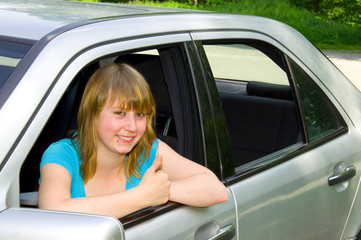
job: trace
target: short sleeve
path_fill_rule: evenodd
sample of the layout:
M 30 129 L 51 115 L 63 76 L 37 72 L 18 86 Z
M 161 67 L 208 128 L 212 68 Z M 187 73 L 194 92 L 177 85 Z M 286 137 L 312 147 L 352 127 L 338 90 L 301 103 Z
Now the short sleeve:
M 80 197 L 84 197 L 86 196 L 84 184 L 82 177 L 80 173 L 80 165 L 81 163 L 77 149 L 77 145 L 72 142 L 71 139 L 63 139 L 50 145 L 43 155 L 41 161 L 40 166 L 40 170 L 43 165 L 50 163 L 54 163 L 63 166 L 69 173 L 71 177 L 71 188 L 70 190 L 72 198 Z M 41 180 L 40 178 L 39 184 Z
M 78 158 L 75 148 L 72 143 L 70 139 L 64 139 L 50 145 L 44 153 L 41 160 L 40 167 L 40 168 L 45 164 L 49 163 L 53 163 L 58 164 L 64 167 L 70 174 L 72 177 L 75 173 L 77 165 L 77 163 L 76 162 Z

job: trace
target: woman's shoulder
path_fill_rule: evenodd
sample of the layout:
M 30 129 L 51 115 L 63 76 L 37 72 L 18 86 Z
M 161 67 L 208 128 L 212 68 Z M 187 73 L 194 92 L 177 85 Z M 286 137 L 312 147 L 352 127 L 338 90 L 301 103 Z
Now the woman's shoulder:
M 71 173 L 71 169 L 76 169 L 79 164 L 79 155 L 76 149 L 76 143 L 73 143 L 72 139 L 66 138 L 65 138 L 51 144 L 44 152 L 42 157 L 40 166 L 41 166 L 47 163 L 56 163 L 63 166 L 64 167 Z
M 50 154 L 51 155 L 58 154 L 63 155 L 63 154 L 67 155 L 71 154 L 70 155 L 76 154 L 77 156 L 77 143 L 72 140 L 73 139 L 68 138 L 64 138 L 53 143 L 45 150 L 44 155 Z
M 62 139 L 61 139 L 51 144 L 49 147 L 60 148 L 66 148 L 75 149 L 77 145 L 76 141 L 74 139 L 68 138 L 64 138 Z

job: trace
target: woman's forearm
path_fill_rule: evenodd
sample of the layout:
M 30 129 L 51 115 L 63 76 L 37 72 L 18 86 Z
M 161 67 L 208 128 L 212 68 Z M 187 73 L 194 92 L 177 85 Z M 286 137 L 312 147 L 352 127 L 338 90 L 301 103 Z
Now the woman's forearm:
M 86 213 L 108 215 L 118 218 L 124 217 L 129 214 L 149 206 L 149 202 L 144 201 L 145 197 L 139 189 L 135 188 L 123 192 L 101 196 L 93 196 L 60 200 L 55 202 L 49 200 L 47 204 L 42 203 L 47 201 L 39 201 L 39 208 L 56 210 L 67 211 L 81 212 Z
M 171 181 L 170 194 L 170 200 L 184 204 L 193 206 L 198 207 L 203 207 L 227 201 L 228 194 L 225 186 L 220 182 L 218 180 L 214 174 L 205 172 L 193 175 L 186 178 L 177 180 Z

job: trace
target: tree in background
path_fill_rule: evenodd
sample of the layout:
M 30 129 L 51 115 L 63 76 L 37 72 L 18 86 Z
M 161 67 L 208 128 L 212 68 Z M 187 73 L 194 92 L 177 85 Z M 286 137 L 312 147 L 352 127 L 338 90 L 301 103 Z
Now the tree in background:
M 284 0 L 284 1 L 301 8 L 304 8 L 313 12 L 322 19 L 332 21 L 330 22 L 344 23 L 354 25 L 361 26 L 361 0 Z M 240 4 L 248 2 L 256 2 L 259 0 L 171 0 L 171 1 L 184 4 L 198 6 L 215 6 L 226 5 L 231 2 Z M 132 1 L 132 0 L 97 0 L 103 2 L 109 2 L 126 3 Z M 260 4 L 266 4 L 264 3 L 271 4 L 278 2 L 274 0 L 263 1 L 261 0 Z M 152 0 L 158 2 L 166 2 L 170 0 Z M 145 1 L 143 0 L 133 0 L 134 1 Z
M 294 4 L 299 7 L 303 7 L 314 12 L 321 17 L 328 20 L 340 23 L 344 23 L 361 25 L 361 0 L 289 0 Z
M 321 5 L 320 14 L 326 18 L 337 22 L 342 22 L 354 24 L 355 23 L 357 24 L 361 24 L 361 0 L 323 0 Z

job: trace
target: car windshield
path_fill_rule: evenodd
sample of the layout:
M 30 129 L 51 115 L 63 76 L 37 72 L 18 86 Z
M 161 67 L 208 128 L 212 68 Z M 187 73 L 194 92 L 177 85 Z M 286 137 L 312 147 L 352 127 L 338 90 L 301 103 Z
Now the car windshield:
M 21 60 L 26 54 L 30 49 L 32 46 L 30 45 L 12 42 L 8 41 L 0 40 L 0 89 L 2 88 L 13 72 Z

